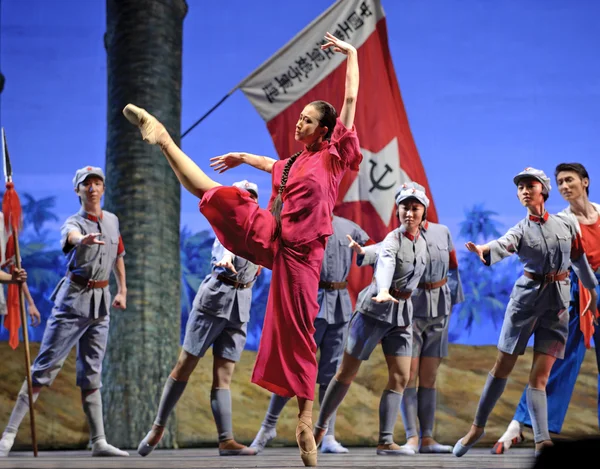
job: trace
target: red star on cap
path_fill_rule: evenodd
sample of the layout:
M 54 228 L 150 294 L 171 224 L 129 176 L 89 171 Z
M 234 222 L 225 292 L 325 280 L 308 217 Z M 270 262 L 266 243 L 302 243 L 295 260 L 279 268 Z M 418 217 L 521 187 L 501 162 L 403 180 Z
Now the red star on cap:
M 90 166 L 86 167 L 87 172 L 88 171 L 91 171 L 93 169 L 91 168 L 93 167 Z

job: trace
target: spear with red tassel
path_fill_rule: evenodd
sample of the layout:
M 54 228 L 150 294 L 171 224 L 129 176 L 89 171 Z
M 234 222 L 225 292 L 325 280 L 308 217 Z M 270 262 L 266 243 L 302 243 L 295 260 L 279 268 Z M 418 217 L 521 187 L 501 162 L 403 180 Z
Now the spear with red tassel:
M 19 338 L 19 327 L 23 325 L 23 333 L 27 382 L 29 402 L 29 410 L 32 442 L 34 457 L 38 456 L 37 440 L 36 436 L 31 367 L 27 321 L 22 283 L 8 285 L 7 310 L 7 315 L 4 326 L 9 330 L 9 344 L 14 350 L 18 346 Z M 12 169 L 8 152 L 4 128 L 1 128 L 2 148 L 6 189 L 2 203 L 2 209 L 6 231 L 11 234 L 8 241 L 13 243 L 15 260 L 11 268 L 21 269 L 21 261 L 18 234 L 22 226 L 22 210 L 20 201 L 12 180 Z

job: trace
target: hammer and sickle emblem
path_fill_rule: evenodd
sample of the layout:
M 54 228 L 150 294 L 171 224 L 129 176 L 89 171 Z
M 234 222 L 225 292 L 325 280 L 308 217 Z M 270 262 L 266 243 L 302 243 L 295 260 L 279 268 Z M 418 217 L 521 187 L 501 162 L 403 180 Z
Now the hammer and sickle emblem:
M 383 191 L 391 189 L 396 183 L 392 180 L 391 185 L 382 185 L 382 182 L 388 173 L 393 172 L 393 168 L 386 163 L 384 164 L 384 168 L 383 173 L 378 177 L 375 176 L 375 169 L 378 165 L 376 161 L 370 159 L 369 161 L 371 165 L 369 176 L 372 187 L 368 190 L 370 194 L 375 189 Z

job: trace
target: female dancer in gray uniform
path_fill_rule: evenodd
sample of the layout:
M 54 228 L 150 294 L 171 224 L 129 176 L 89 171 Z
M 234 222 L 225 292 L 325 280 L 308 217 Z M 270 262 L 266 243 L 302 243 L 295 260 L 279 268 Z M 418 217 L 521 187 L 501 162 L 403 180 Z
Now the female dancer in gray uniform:
M 340 368 L 328 388 L 321 407 L 318 421 L 315 427 L 315 441 L 320 442 L 326 432 L 331 417 L 343 400 L 363 361 L 368 359 L 377 344 L 381 343 L 388 367 L 389 377 L 388 384 L 381 397 L 379 412 L 380 416 L 380 433 L 377 454 L 386 455 L 406 454 L 405 450 L 393 442 L 393 433 L 404 389 L 409 380 L 412 348 L 412 310 L 411 295 L 425 270 L 426 254 L 426 244 L 419 232 L 429 201 L 424 192 L 415 186 L 406 186 L 395 200 L 398 207 L 401 226 L 388 234 L 382 243 L 378 258 L 373 282 L 359 294 L 355 314 L 350 322 L 346 347 Z
M 246 342 L 246 333 L 252 298 L 252 287 L 259 272 L 258 266 L 226 250 L 216 238 L 212 250 L 212 272 L 208 274 L 200 285 L 187 323 L 183 346 L 178 360 L 164 386 L 156 418 L 151 429 L 139 445 L 138 453 L 144 457 L 152 452 L 162 437 L 168 417 L 183 393 L 190 377 L 200 360 L 211 346 L 213 347 L 213 380 L 211 390 L 211 407 L 218 434 L 220 456 L 232 456 L 255 455 L 256 451 L 238 443 L 234 439 L 232 427 L 232 410 L 230 386 L 236 363 L 240 358 Z M 256 184 L 243 180 L 232 185 L 246 191 L 254 201 L 258 201 L 258 189 Z
M 406 454 L 427 453 L 451 453 L 454 447 L 437 443 L 433 438 L 436 402 L 436 382 L 437 372 L 443 357 L 448 356 L 448 338 L 449 316 L 454 305 L 465 300 L 460 279 L 457 259 L 449 229 L 444 225 L 426 221 L 421 226 L 421 234 L 427 245 L 427 260 L 425 272 L 412 296 L 413 310 L 412 362 L 410 379 L 403 396 L 401 410 L 408 443 L 402 446 Z M 375 264 L 381 243 L 363 247 L 351 240 L 350 246 L 358 254 L 357 261 L 361 266 Z M 411 187 L 416 187 L 425 192 L 424 187 L 412 182 Z M 396 198 L 407 185 L 405 184 L 397 190 Z M 419 442 L 418 422 L 420 426 L 421 441 Z M 418 379 L 418 390 L 416 386 Z
M 433 437 L 436 403 L 436 384 L 437 372 L 443 358 L 448 356 L 448 333 L 450 314 L 454 305 L 465 300 L 460 279 L 457 260 L 449 229 L 444 225 L 425 221 L 421 228 L 421 234 L 427 245 L 427 267 L 412 297 L 413 309 L 413 332 L 411 376 L 403 397 L 401 409 L 407 440 L 404 447 L 420 453 L 450 453 L 454 447 L 437 443 Z M 417 420 L 420 427 L 420 438 L 417 429 Z
M 465 243 L 468 250 L 477 254 L 487 266 L 516 253 L 523 265 L 524 273 L 516 282 L 507 307 L 498 345 L 499 352 L 494 366 L 488 375 L 470 431 L 456 443 L 453 453 L 460 458 L 483 436 L 487 419 L 504 390 L 508 378 L 519 356 L 524 354 L 529 338 L 534 334 L 534 353 L 527 391 L 527 404 L 534 432 L 536 454 L 546 445 L 552 445 L 548 428 L 546 385 L 551 369 L 557 358 L 562 359 L 568 333 L 570 289 L 569 268 L 571 264 L 585 287 L 589 290 L 592 297 L 589 307 L 595 313 L 597 298 L 595 288 L 598 282 L 586 258 L 576 224 L 566 216 L 550 215 L 545 210 L 545 202 L 549 196 L 550 181 L 543 171 L 532 168 L 527 168 L 514 177 L 519 200 L 527 209 L 527 216 L 500 238 L 483 245 Z

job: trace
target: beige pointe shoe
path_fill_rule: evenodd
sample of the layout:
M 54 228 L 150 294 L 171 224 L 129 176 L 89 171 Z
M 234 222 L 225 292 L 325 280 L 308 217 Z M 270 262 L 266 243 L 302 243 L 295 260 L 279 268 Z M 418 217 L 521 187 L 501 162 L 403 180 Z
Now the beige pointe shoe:
M 300 453 L 301 458 L 305 466 L 310 466 L 312 467 L 317 466 L 317 446 L 314 439 L 311 422 L 307 422 L 301 419 L 299 419 L 296 430 L 296 438 Z
M 150 144 L 159 144 L 163 143 L 164 138 L 163 134 L 167 134 L 165 127 L 153 116 L 144 109 L 132 104 L 127 104 L 123 110 L 124 115 L 128 121 L 139 128 L 141 132 L 144 141 Z

